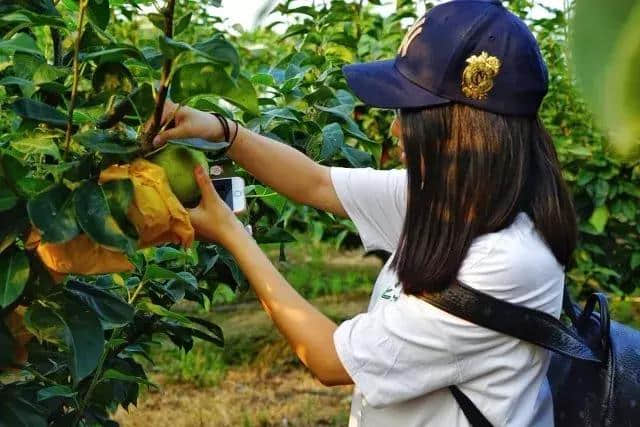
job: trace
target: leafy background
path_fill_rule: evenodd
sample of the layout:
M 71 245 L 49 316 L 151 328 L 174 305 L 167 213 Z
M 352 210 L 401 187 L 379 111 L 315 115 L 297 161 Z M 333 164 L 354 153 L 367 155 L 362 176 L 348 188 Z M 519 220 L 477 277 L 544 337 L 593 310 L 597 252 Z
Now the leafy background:
M 0 366 L 5 367 L 0 383 L 0 421 L 17 420 L 24 425 L 110 425 L 109 412 L 136 402 L 141 386 L 152 387 L 146 374 L 151 345 L 160 335 L 185 352 L 200 340 L 222 346 L 222 331 L 203 314 L 247 287 L 230 255 L 217 246 L 197 243 L 185 250 L 173 245 L 137 250 L 133 231 L 122 216 L 122 200 L 131 200 L 127 184 L 113 188 L 97 185 L 98 172 L 112 164 L 130 160 L 145 153 L 145 134 L 141 126 L 154 112 L 154 88 L 168 60 L 172 65 L 170 97 L 201 109 L 223 113 L 262 133 L 295 147 L 321 163 L 338 166 L 393 168 L 398 166 L 395 143 L 388 137 L 391 113 L 362 106 L 347 89 L 340 68 L 346 63 L 393 57 L 409 22 L 415 18 L 415 1 L 396 0 L 396 12 L 383 18 L 370 9 L 379 1 L 332 1 L 330 5 L 300 7 L 291 1 L 276 2 L 275 10 L 291 18 L 284 32 L 269 27 L 229 33 L 215 13 L 220 1 L 177 0 L 172 37 L 167 37 L 164 17 L 153 1 L 61 0 L 11 0 L 0 5 L 0 308 L 3 317 L 18 314 L 28 331 L 37 337 L 27 344 L 28 359 L 19 361 L 11 350 L 20 347 L 15 335 L 0 321 Z M 540 113 L 552 136 L 576 202 L 580 223 L 580 242 L 567 278 L 577 298 L 596 290 L 609 293 L 618 320 L 637 322 L 637 294 L 640 253 L 638 211 L 640 164 L 633 160 L 622 161 L 609 150 L 606 135 L 598 129 L 574 82 L 567 40 L 572 1 L 565 10 L 549 10 L 550 17 L 531 19 L 532 1 L 511 0 L 509 7 L 527 21 L 537 37 L 550 70 L 550 90 Z M 258 242 L 277 246 L 281 262 L 291 256 L 288 248 L 320 242 L 345 250 L 360 244 L 352 223 L 292 202 L 258 183 L 219 154 L 217 148 L 208 154 L 210 161 L 247 179 L 249 208 L 244 221 L 253 225 Z M 31 222 L 39 227 L 48 241 L 64 242 L 84 231 L 94 240 L 127 253 L 135 268 L 134 273 L 67 277 L 63 284 L 55 284 L 33 252 L 25 249 Z M 195 315 L 178 308 L 186 300 L 200 306 Z M 116 231 L 98 226 L 111 217 L 118 226 Z M 87 11 L 84 27 L 77 28 L 82 7 Z M 102 221 L 92 221 L 87 212 L 101 211 Z

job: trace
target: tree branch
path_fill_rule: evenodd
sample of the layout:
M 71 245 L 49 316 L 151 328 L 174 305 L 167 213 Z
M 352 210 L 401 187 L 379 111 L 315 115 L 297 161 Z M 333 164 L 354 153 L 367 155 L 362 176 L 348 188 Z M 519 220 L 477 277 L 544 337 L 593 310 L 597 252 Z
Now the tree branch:
M 151 125 L 148 130 L 144 133 L 142 141 L 142 148 L 143 152 L 151 151 L 153 140 L 160 130 L 163 111 L 168 92 L 169 80 L 173 64 L 173 59 L 166 59 L 163 66 L 161 82 L 156 101 L 156 106 Z M 175 0 L 167 0 L 167 6 L 162 10 L 165 20 L 165 36 L 169 38 L 173 38 L 173 30 L 175 6 Z
M 58 29 L 54 27 L 51 27 L 50 30 L 52 40 L 54 57 L 53 58 L 53 66 L 62 66 L 62 41 L 60 33 Z
M 65 148 L 64 159 L 67 160 L 72 133 L 73 123 L 73 117 L 76 101 L 78 84 L 80 76 L 78 59 L 81 42 L 88 3 L 88 0 L 80 0 L 79 5 L 80 9 L 79 14 L 79 22 L 78 26 L 77 37 L 75 41 L 75 45 L 73 59 L 73 75 L 72 92 L 68 110 L 67 127 L 65 137 Z

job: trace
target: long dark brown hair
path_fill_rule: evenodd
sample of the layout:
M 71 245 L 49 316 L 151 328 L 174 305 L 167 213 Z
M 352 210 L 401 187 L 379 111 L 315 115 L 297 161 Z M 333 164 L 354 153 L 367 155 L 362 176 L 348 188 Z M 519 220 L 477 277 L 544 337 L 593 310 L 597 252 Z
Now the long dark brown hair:
M 392 262 L 406 294 L 418 294 L 443 290 L 454 280 L 472 242 L 477 236 L 498 231 L 510 225 L 519 212 L 526 212 L 560 264 L 568 265 L 576 244 L 577 234 L 576 218 L 571 197 L 562 177 L 552 140 L 538 117 L 505 116 L 454 103 L 430 108 L 400 110 L 399 115 L 408 173 L 408 206 L 399 246 Z

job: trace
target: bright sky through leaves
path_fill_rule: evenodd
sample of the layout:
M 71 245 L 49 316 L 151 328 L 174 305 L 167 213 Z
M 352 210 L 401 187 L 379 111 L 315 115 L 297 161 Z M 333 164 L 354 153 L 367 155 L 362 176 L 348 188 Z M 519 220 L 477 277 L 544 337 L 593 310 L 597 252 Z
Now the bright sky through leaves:
M 223 5 L 222 9 L 216 9 L 215 13 L 227 19 L 229 27 L 235 24 L 239 24 L 246 29 L 250 29 L 254 24 L 259 11 L 262 10 L 269 0 L 223 0 Z M 536 4 L 541 4 L 550 7 L 561 9 L 564 7 L 564 0 L 536 0 Z M 378 6 L 375 8 L 385 15 L 391 13 L 395 6 L 395 0 L 382 0 L 388 5 Z M 313 0 L 298 0 L 291 5 L 296 6 L 309 5 L 313 4 Z M 424 2 L 418 1 L 420 14 L 424 11 Z M 266 18 L 266 22 L 272 22 L 280 18 L 271 16 Z M 544 14 L 544 9 L 538 7 L 537 13 Z M 316 0 L 316 4 L 321 3 L 321 0 Z M 441 2 L 436 0 L 437 3 Z

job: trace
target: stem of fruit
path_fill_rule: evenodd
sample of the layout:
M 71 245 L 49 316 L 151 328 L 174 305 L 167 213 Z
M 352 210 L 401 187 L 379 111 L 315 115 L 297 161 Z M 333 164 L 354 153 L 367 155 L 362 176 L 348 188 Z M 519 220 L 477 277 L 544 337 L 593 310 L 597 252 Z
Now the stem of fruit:
M 167 96 L 170 77 L 173 63 L 173 59 L 166 59 L 163 66 L 161 82 L 156 101 L 156 107 L 151 125 L 144 135 L 142 143 L 142 153 L 153 150 L 153 140 L 159 132 L 161 124 L 164 106 Z M 168 0 L 163 12 L 165 20 L 165 35 L 168 39 L 173 37 L 173 26 L 175 6 L 175 0 Z
M 73 58 L 73 72 L 72 91 L 71 98 L 69 103 L 67 125 L 65 137 L 65 146 L 64 159 L 67 160 L 72 135 L 73 121 L 73 115 L 76 102 L 77 92 L 80 75 L 80 68 L 78 59 L 86 14 L 88 4 L 88 0 L 80 0 L 79 5 L 79 19 L 77 37 L 75 43 Z
M 85 395 L 84 396 L 78 408 L 78 411 L 72 424 L 73 427 L 77 426 L 81 419 L 94 390 L 100 379 L 106 359 L 110 352 L 111 342 L 120 337 L 119 330 L 114 330 L 98 362 L 94 375 Z

